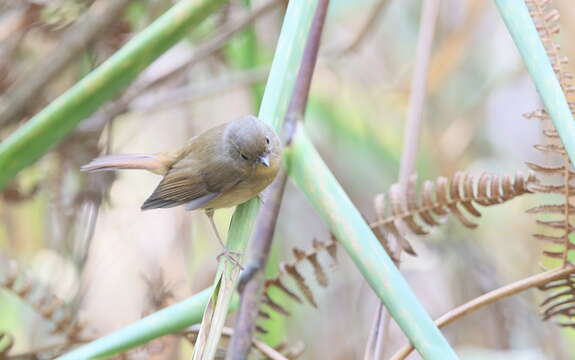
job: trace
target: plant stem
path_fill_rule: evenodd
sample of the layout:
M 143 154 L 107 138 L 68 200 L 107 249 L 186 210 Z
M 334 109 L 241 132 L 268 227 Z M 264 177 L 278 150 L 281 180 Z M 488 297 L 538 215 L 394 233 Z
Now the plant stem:
M 291 176 L 328 225 L 330 229 L 349 254 L 355 264 L 372 288 L 383 302 L 402 330 L 415 345 L 418 351 L 425 359 L 444 360 L 457 359 L 457 356 L 427 314 L 390 258 L 361 215 L 325 164 L 313 146 L 302 128 L 297 127 L 292 146 L 287 152 L 287 165 Z
M 240 305 L 231 341 L 226 358 L 230 360 L 239 360 L 247 358 L 251 345 L 263 289 L 264 276 L 263 272 L 265 268 L 269 257 L 271 246 L 287 178 L 287 173 L 283 168 L 264 196 L 262 208 L 251 244 L 251 251 L 253 259 L 245 274 L 247 278 L 243 278 Z M 317 58 L 323 28 L 330 0 L 319 0 L 309 34 L 289 107 L 284 122 L 284 144 L 289 145 L 294 132 L 289 129 L 295 128 L 295 124 L 298 119 L 303 119 L 307 103 L 311 81 Z
M 366 21 L 362 26 L 360 30 L 350 43 L 343 48 L 342 50 L 338 51 L 339 55 L 344 55 L 355 51 L 359 49 L 361 45 L 366 39 L 368 35 L 374 32 L 378 20 L 383 14 L 387 8 L 390 2 L 389 0 L 378 0 L 374 7 L 369 12 L 368 17 Z
M 416 58 L 415 67 L 411 85 L 409 104 L 403 143 L 402 158 L 400 166 L 400 182 L 405 186 L 410 176 L 415 172 L 415 163 L 417 156 L 421 125 L 423 117 L 424 107 L 426 97 L 428 72 L 429 64 L 440 0 L 427 0 L 423 2 L 418 41 L 415 58 Z
M 144 344 L 151 340 L 164 335 L 183 330 L 193 324 L 198 323 L 201 319 L 202 313 L 208 301 L 211 289 L 206 289 L 181 302 L 147 316 L 140 320 L 117 331 L 89 343 L 59 357 L 58 360 L 94 359 L 103 358 L 108 358 L 137 346 Z M 238 302 L 232 302 L 234 307 Z
M 552 281 L 560 279 L 575 273 L 575 266 L 569 264 L 568 266 L 554 269 L 520 280 L 497 289 L 476 298 L 450 311 L 443 315 L 435 321 L 436 325 L 441 328 L 485 306 L 507 297 L 512 296 L 531 288 L 542 286 Z M 405 346 L 393 355 L 392 360 L 400 360 L 404 359 L 410 354 L 413 349 L 411 344 Z
M 531 76 L 537 90 L 569 156 L 571 163 L 575 163 L 575 122 L 564 93 L 534 24 L 524 0 L 494 0 L 508 30 L 516 45 Z
M 419 145 L 419 141 L 427 89 L 428 71 L 439 8 L 439 0 L 428 0 L 423 2 L 420 23 L 416 54 L 415 70 L 412 79 L 409 103 L 405 129 L 402 155 L 400 166 L 399 182 L 402 188 L 402 194 L 406 194 L 409 177 L 417 172 L 415 166 Z M 378 318 L 373 328 L 374 333 L 369 338 L 366 351 L 365 359 L 377 360 L 381 358 L 383 347 L 383 343 L 388 332 L 390 320 L 389 313 L 383 309 L 384 304 L 380 301 L 376 312 Z M 400 267 L 400 263 L 402 248 L 398 247 L 395 256 L 398 261 L 397 266 Z
M 301 62 L 305 44 L 302 40 L 306 38 L 311 24 L 313 10 L 317 3 L 316 1 L 307 1 L 289 2 L 274 58 L 258 116 L 262 120 L 268 122 L 279 132 L 286 114 L 289 100 L 294 89 L 295 79 L 293 75 Z M 228 311 L 228 304 L 235 291 L 235 286 L 239 272 L 237 268 L 229 265 L 226 258 L 222 258 L 214 283 L 214 291 L 206 308 L 194 350 L 193 360 L 210 360 L 214 357 Z M 260 203 L 258 199 L 253 199 L 243 204 L 238 206 L 232 218 L 227 245 L 230 250 L 243 252 L 250 237 Z

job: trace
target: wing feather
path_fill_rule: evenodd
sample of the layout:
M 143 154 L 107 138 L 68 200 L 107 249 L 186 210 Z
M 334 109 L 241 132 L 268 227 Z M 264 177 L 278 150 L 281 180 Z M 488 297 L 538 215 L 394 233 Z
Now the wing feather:
M 218 148 L 218 143 L 210 140 L 210 136 L 198 136 L 186 148 L 183 153 L 167 172 L 165 176 L 149 198 L 142 204 L 142 210 L 172 207 L 189 203 L 189 210 L 202 208 L 225 191 L 230 189 L 244 179 L 246 175 L 231 163 L 217 154 L 222 150 Z M 212 135 L 217 138 L 222 136 L 221 129 L 216 128 Z

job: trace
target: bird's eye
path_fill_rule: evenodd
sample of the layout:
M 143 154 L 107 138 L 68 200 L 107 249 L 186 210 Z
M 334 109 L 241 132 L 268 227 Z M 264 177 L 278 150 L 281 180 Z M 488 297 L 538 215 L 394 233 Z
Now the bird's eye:
M 269 137 L 266 137 L 266 143 L 269 144 L 270 144 L 270 140 Z
M 242 153 L 240 153 L 241 157 L 245 160 L 248 160 L 248 157 Z

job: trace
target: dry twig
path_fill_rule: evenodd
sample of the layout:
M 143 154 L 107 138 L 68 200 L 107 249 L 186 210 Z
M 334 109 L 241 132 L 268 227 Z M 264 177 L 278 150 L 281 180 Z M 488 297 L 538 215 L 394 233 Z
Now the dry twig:
M 575 273 L 575 267 L 571 265 L 563 268 L 558 268 L 523 279 L 497 289 L 478 297 L 450 311 L 443 315 L 435 321 L 436 325 L 441 328 L 481 308 L 504 298 L 512 296 L 531 288 L 538 287 L 544 287 L 548 284 L 560 279 L 563 279 Z M 401 360 L 406 358 L 413 350 L 412 345 L 407 345 L 392 356 L 391 360 Z
M 265 267 L 270 251 L 276 223 L 287 178 L 287 172 L 283 168 L 264 197 L 264 203 L 256 224 L 256 228 L 252 242 L 251 248 L 254 258 L 242 278 L 238 287 L 241 292 L 240 308 L 235 326 L 236 336 L 232 337 L 227 359 L 236 360 L 245 359 L 253 334 L 263 287 L 264 276 L 262 271 Z M 317 58 L 321 36 L 329 2 L 329 0 L 319 0 L 311 26 L 290 104 L 287 111 L 284 126 L 285 144 L 289 146 L 297 121 L 303 118 L 305 112 L 311 81 Z

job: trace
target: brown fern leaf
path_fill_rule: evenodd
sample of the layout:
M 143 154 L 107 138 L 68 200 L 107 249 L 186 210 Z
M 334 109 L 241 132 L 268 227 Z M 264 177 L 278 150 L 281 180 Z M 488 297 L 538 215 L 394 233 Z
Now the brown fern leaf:
M 55 334 L 65 335 L 68 345 L 74 344 L 83 340 L 78 337 L 84 329 L 82 325 L 78 323 L 76 315 L 71 308 L 55 295 L 50 289 L 35 281 L 24 271 L 20 267 L 15 261 L 11 261 L 8 265 L 8 269 L 4 277 L 0 281 L 0 287 L 13 293 L 24 302 L 29 304 L 36 312 L 53 325 L 51 332 Z
M 549 231 L 542 233 L 533 234 L 535 239 L 547 242 L 556 245 L 560 245 L 560 249 L 545 250 L 543 255 L 556 259 L 561 259 L 564 266 L 568 264 L 568 252 L 574 249 L 568 238 L 574 232 L 571 223 L 571 218 L 575 213 L 575 208 L 570 199 L 575 193 L 575 188 L 571 182 L 575 174 L 573 167 L 558 136 L 556 131 L 545 110 L 541 109 L 524 116 L 527 118 L 534 118 L 542 121 L 543 133 L 547 143 L 534 145 L 536 149 L 542 152 L 560 157 L 563 165 L 550 167 L 532 163 L 527 163 L 528 167 L 544 178 L 557 179 L 562 177 L 561 183 L 541 183 L 530 185 L 530 190 L 536 193 L 555 194 L 560 194 L 564 195 L 564 200 L 558 203 L 540 205 L 528 210 L 528 213 L 546 215 L 551 215 L 553 219 L 536 220 Z M 568 100 L 573 93 L 573 75 L 564 70 L 567 59 L 560 54 L 560 46 L 553 40 L 559 32 L 559 12 L 551 6 L 551 2 L 544 0 L 528 0 L 527 4 L 545 49 Z M 573 103 L 571 100 L 570 104 L 572 108 Z
M 551 183 L 539 183 L 529 187 L 531 191 L 538 193 L 563 195 L 563 200 L 558 203 L 538 205 L 527 212 L 546 216 L 545 220 L 537 219 L 537 223 L 544 228 L 545 232 L 533 234 L 535 239 L 551 244 L 552 248 L 543 251 L 543 255 L 550 258 L 560 260 L 563 266 L 571 266 L 568 259 L 569 252 L 575 249 L 575 245 L 569 240 L 574 231 L 571 219 L 575 211 L 571 198 L 575 193 L 575 188 L 572 183 L 575 173 L 558 134 L 545 110 L 541 109 L 525 115 L 529 119 L 537 119 L 541 121 L 545 143 L 536 145 L 535 148 L 547 154 L 557 156 L 561 161 L 563 165 L 550 167 L 532 163 L 527 163 L 528 167 L 547 181 L 555 181 Z M 526 0 L 531 15 L 537 27 L 538 32 L 573 113 L 573 75 L 564 69 L 568 59 L 560 54 L 560 46 L 553 40 L 559 32 L 559 12 L 552 8 L 550 0 Z M 569 277 L 551 282 L 540 288 L 548 294 L 546 300 L 541 304 L 543 320 L 554 319 L 559 326 L 575 327 L 575 277 L 571 274 Z
M 572 274 L 566 278 L 550 282 L 541 287 L 540 289 L 545 291 L 549 294 L 545 300 L 541 304 L 543 320 L 548 320 L 554 318 L 557 324 L 564 327 L 575 327 L 575 275 Z
M 270 294 L 270 289 L 275 288 L 287 297 L 302 305 L 304 299 L 311 305 L 317 308 L 317 303 L 312 291 L 300 269 L 304 263 L 309 263 L 313 271 L 316 282 L 323 287 L 327 287 L 328 283 L 328 279 L 323 264 L 319 261 L 318 256 L 322 253 L 326 253 L 329 257 L 335 261 L 336 253 L 336 241 L 333 235 L 328 242 L 321 242 L 316 239 L 313 240 L 313 249 L 306 251 L 296 248 L 292 249 L 295 259 L 289 263 L 285 263 L 281 265 L 279 274 L 273 278 L 267 279 L 264 286 L 264 291 L 262 303 L 266 305 L 271 309 L 285 316 L 290 316 L 289 311 L 273 300 Z M 297 288 L 297 292 L 289 287 L 284 279 L 289 277 Z M 264 312 L 268 316 L 270 315 Z
M 502 176 L 483 174 L 477 179 L 468 173 L 458 172 L 450 179 L 440 176 L 435 182 L 425 181 L 421 195 L 421 202 L 418 201 L 415 190 L 415 180 L 410 180 L 405 196 L 401 196 L 401 187 L 397 184 L 392 185 L 389 192 L 389 205 L 384 202 L 385 194 L 379 194 L 376 198 L 376 209 L 378 220 L 371 224 L 371 228 L 381 228 L 407 243 L 404 232 L 399 231 L 404 227 L 416 235 L 425 235 L 429 233 L 430 229 L 439 226 L 448 214 L 453 214 L 465 227 L 472 229 L 478 225 L 470 219 L 481 217 L 480 213 L 476 206 L 491 206 L 500 204 L 527 193 L 531 193 L 530 187 L 537 183 L 535 175 L 531 172 L 526 176 L 519 173 L 513 176 L 506 175 Z

